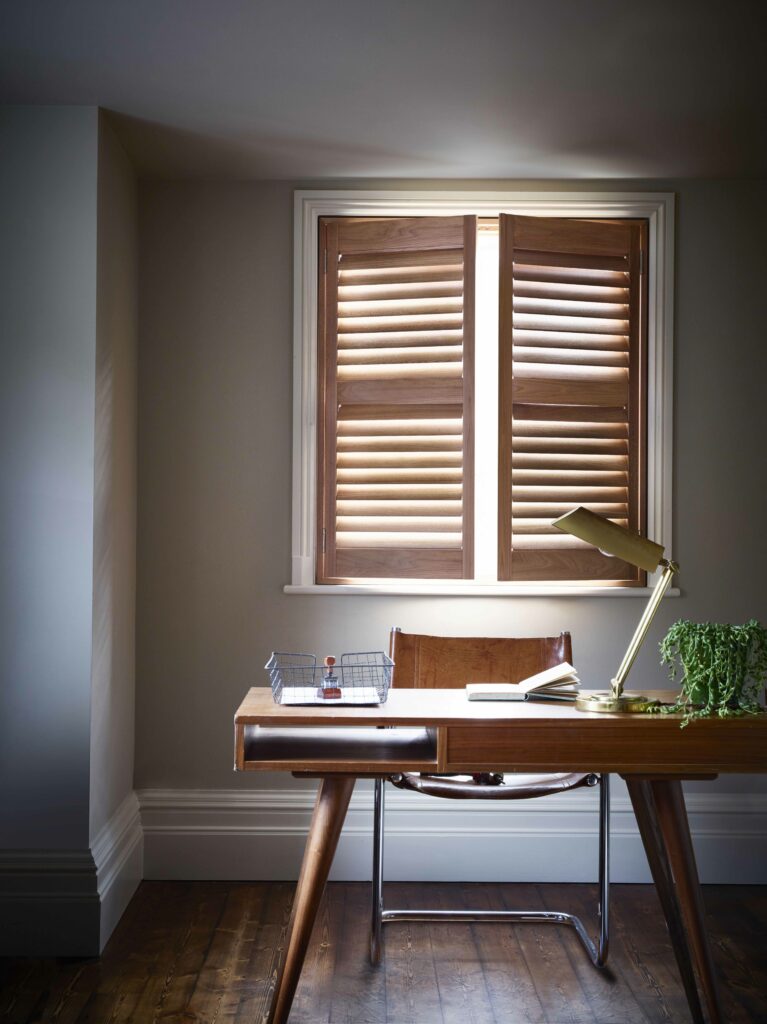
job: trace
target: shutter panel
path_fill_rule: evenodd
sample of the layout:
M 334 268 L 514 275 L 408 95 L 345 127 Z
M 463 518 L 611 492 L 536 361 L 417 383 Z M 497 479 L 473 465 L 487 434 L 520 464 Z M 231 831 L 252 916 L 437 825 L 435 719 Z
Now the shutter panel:
M 646 581 L 644 573 L 625 562 L 604 555 L 583 542 L 552 529 L 551 520 L 581 504 L 637 532 L 644 531 L 645 477 L 645 313 L 644 286 L 641 261 L 646 231 L 644 221 L 601 222 L 501 216 L 499 531 L 499 578 L 517 580 L 598 581 L 640 585 Z
M 381 578 L 470 578 L 473 571 L 473 390 L 474 262 L 476 219 L 472 217 L 370 219 L 326 218 L 320 223 L 319 392 L 318 582 Z

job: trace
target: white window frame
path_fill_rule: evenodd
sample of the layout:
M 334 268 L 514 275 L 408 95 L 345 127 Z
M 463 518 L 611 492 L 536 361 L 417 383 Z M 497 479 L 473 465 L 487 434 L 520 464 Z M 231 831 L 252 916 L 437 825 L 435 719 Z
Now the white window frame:
M 674 201 L 673 193 L 524 191 L 518 192 L 381 190 L 296 190 L 294 197 L 294 256 L 292 582 L 283 589 L 288 593 L 342 595 L 356 594 L 495 595 L 576 595 L 622 597 L 647 596 L 655 578 L 649 578 L 647 588 L 506 582 L 438 581 L 319 585 L 315 583 L 317 417 L 317 336 L 318 242 L 319 218 L 334 216 L 411 216 L 475 214 L 492 218 L 502 213 L 577 218 L 642 218 L 648 220 L 648 309 L 647 342 L 648 369 L 647 408 L 647 536 L 665 546 L 667 555 L 672 554 L 673 301 Z

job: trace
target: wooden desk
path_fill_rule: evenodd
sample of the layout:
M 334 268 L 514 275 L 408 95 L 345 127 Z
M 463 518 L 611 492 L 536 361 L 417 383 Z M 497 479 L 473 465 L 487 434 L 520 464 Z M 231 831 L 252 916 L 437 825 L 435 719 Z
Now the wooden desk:
M 460 690 L 391 690 L 386 704 L 380 707 L 288 707 L 275 705 L 269 689 L 252 688 L 235 715 L 235 768 L 242 771 L 285 770 L 321 778 L 289 927 L 287 950 L 277 978 L 268 1024 L 284 1024 L 287 1020 L 317 911 L 357 777 L 382 777 L 398 771 L 464 772 L 490 769 L 508 772 L 577 771 L 621 774 L 626 782 L 683 981 L 693 1022 L 705 1022 L 696 980 L 696 970 L 710 1022 L 720 1024 L 723 1018 L 705 922 L 702 900 L 680 780 L 711 777 L 728 772 L 767 772 L 767 716 L 699 721 L 680 731 L 679 716 L 582 714 L 566 704 L 516 702 L 469 702 Z

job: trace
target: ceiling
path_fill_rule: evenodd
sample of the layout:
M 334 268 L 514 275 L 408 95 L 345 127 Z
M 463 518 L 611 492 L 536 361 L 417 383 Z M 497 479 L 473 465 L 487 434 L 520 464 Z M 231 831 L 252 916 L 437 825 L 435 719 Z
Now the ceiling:
M 97 104 L 115 113 L 117 128 L 142 175 L 168 177 L 323 179 L 331 178 L 587 178 L 756 177 L 767 173 L 767 91 L 764 61 L 763 0 L 641 0 L 149 0 L 0 0 L 0 100 L 10 104 Z

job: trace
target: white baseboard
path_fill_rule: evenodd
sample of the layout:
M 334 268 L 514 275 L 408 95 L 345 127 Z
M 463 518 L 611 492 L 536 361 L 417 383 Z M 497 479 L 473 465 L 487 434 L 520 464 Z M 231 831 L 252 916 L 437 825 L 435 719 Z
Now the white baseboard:
M 130 794 L 87 850 L 17 850 L 0 852 L 0 955 L 57 956 L 94 956 L 103 948 L 142 877 L 150 879 L 238 879 L 291 880 L 296 879 L 315 798 L 311 789 L 266 788 L 250 790 L 152 789 Z M 509 805 L 440 801 L 387 788 L 387 834 L 385 876 L 392 881 L 592 881 L 596 878 L 597 792 L 585 790 Z M 711 792 L 691 792 L 686 799 L 702 882 L 767 884 L 767 794 Z M 372 848 L 372 790 L 362 783 L 354 794 L 331 874 L 333 880 L 369 880 Z M 649 874 L 628 797 L 618 792 L 614 798 L 611 818 L 612 877 L 615 882 L 648 882 Z
M 143 877 L 144 841 L 139 802 L 135 792 L 131 791 L 115 813 L 94 839 L 91 848 L 97 876 L 97 888 L 100 905 L 99 952 L 103 949 Z
M 597 792 L 585 790 L 512 804 L 456 803 L 397 791 L 387 786 L 387 808 L 385 877 L 391 880 L 434 881 L 594 881 L 597 868 Z M 145 790 L 138 792 L 145 838 L 145 877 L 152 879 L 296 879 L 313 805 L 313 790 L 273 789 L 247 790 Z M 767 794 L 724 794 L 713 791 L 687 794 L 687 805 L 702 882 L 767 884 Z M 369 880 L 372 851 L 372 790 L 360 784 L 353 797 L 331 873 L 331 880 Z M 611 815 L 612 877 L 615 882 L 649 882 L 650 876 L 630 803 L 626 794 L 614 796 Z
M 0 851 L 0 956 L 94 956 L 100 953 L 143 875 L 143 836 L 137 797 L 132 791 L 96 837 L 90 850 L 22 850 Z

